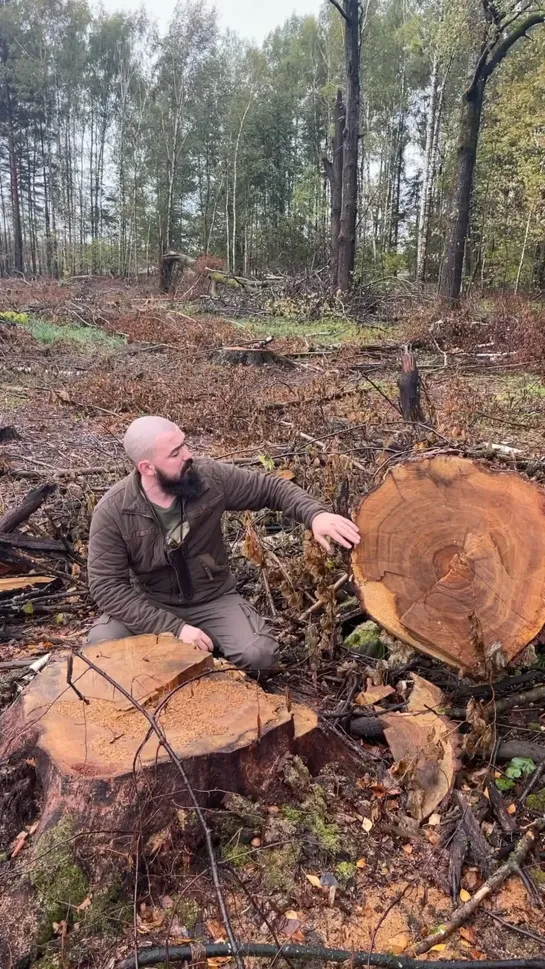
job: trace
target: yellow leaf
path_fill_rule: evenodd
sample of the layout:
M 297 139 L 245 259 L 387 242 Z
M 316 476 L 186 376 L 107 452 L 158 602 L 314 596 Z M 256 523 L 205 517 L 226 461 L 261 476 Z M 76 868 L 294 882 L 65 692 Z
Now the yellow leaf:
M 483 792 L 485 797 L 489 800 L 490 799 L 489 794 L 488 788 L 485 788 L 484 792 Z
M 298 921 L 299 917 L 298 913 L 293 910 L 288 910 L 288 911 L 284 913 L 284 917 L 288 920 L 293 920 Z
M 409 844 L 407 844 L 403 846 L 402 850 L 408 855 L 412 855 L 412 854 L 414 850 L 413 846 Z
M 436 826 L 441 824 L 441 817 L 439 814 L 435 813 L 429 817 L 428 821 L 428 825 Z
M 465 889 L 463 887 L 460 891 L 459 895 L 460 899 L 463 903 L 469 902 L 472 898 L 471 894 Z
M 507 807 L 507 813 L 511 815 L 515 814 L 517 809 L 515 804 L 513 803 Z
M 315 875 L 311 874 L 306 874 L 307 879 L 313 887 L 320 888 L 322 887 L 320 879 Z
M 370 832 L 373 827 L 373 822 L 370 818 L 366 818 L 364 817 L 362 821 L 362 826 L 364 830 L 368 833 Z
M 366 865 L 367 863 L 365 858 L 360 858 L 356 863 L 356 867 L 359 869 L 363 869 Z
M 439 943 L 431 947 L 430 951 L 436 951 L 440 952 L 444 951 L 447 947 L 446 943 Z

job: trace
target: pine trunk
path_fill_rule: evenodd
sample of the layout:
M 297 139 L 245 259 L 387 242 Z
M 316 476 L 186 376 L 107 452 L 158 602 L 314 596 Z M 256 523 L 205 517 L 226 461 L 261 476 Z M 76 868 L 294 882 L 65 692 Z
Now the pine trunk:
M 460 128 L 460 134 L 457 158 L 457 169 L 455 189 L 447 234 L 444 259 L 439 288 L 439 296 L 451 304 L 457 304 L 461 292 L 465 249 L 470 219 L 470 211 L 485 85 L 485 81 L 481 78 L 471 91 L 464 95 Z
M 357 208 L 359 131 L 360 95 L 360 62 L 359 7 L 358 0 L 345 0 L 345 16 L 344 30 L 347 85 L 346 118 L 343 145 L 343 179 L 342 210 L 338 250 L 338 266 L 337 285 L 340 292 L 347 292 L 351 286 L 355 260 Z

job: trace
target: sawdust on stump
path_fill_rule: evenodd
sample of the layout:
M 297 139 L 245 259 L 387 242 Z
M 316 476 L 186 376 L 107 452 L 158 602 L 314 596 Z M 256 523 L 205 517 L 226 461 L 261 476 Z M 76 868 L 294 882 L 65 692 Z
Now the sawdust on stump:
M 477 670 L 494 650 L 500 650 L 504 661 L 512 660 L 538 634 L 545 624 L 545 495 L 541 489 L 515 472 L 498 471 L 479 462 L 453 456 L 442 455 L 400 463 L 376 490 L 364 499 L 355 518 L 363 538 L 353 554 L 354 574 L 366 611 L 394 636 L 447 663 L 468 670 Z

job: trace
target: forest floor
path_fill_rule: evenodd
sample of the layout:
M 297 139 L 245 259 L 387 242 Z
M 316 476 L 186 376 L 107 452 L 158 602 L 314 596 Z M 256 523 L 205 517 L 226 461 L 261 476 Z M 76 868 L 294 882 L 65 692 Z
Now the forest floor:
M 28 524 L 32 536 L 64 537 L 71 553 L 41 562 L 42 573 L 58 578 L 53 594 L 2 598 L 0 622 L 1 661 L 19 660 L 83 643 L 94 613 L 86 588 L 85 557 L 90 515 L 101 495 L 128 470 L 120 440 L 129 421 L 143 413 L 159 413 L 180 423 L 194 452 L 265 470 L 277 469 L 344 514 L 380 481 L 387 467 L 412 453 L 450 449 L 489 456 L 544 481 L 545 384 L 542 378 L 545 348 L 543 311 L 522 301 L 475 303 L 451 317 L 438 319 L 432 304 L 378 308 L 365 326 L 336 313 L 308 320 L 302 302 L 275 300 L 260 309 L 199 299 L 189 304 L 157 295 L 152 284 L 129 285 L 112 280 L 77 279 L 60 283 L 3 281 L 0 287 L 0 426 L 13 425 L 20 438 L 0 444 L 0 514 L 17 505 L 32 486 L 51 480 L 58 489 Z M 449 812 L 417 829 L 406 819 L 404 795 L 390 773 L 392 759 L 385 744 L 345 740 L 360 769 L 357 778 L 341 766 L 318 779 L 286 777 L 257 807 L 233 802 L 213 821 L 228 902 L 239 939 L 271 942 L 277 939 L 398 953 L 448 919 L 453 909 L 448 880 Z M 327 561 L 305 543 L 300 528 L 280 530 L 274 514 L 230 515 L 225 527 L 240 588 L 271 621 L 282 645 L 282 668 L 275 684 L 323 712 L 336 710 L 379 662 L 344 648 L 342 639 L 362 616 L 349 587 L 336 608 L 301 622 L 301 616 L 347 569 L 341 551 Z M 179 834 L 148 844 L 135 891 L 129 873 L 109 909 L 95 905 L 98 889 L 88 885 L 87 905 L 52 924 L 38 967 L 107 967 L 138 944 L 224 939 L 203 855 L 189 847 L 181 822 Z M 515 876 L 431 957 L 467 959 L 529 957 L 543 953 L 545 856 L 542 850 L 521 877 Z M 425 422 L 417 426 L 404 423 L 397 405 L 400 348 L 412 339 L 424 383 Z M 538 741 L 545 728 L 545 717 L 532 705 L 504 715 L 503 736 Z M 396 687 L 411 670 L 450 687 L 454 676 L 426 657 L 412 657 L 381 674 Z M 457 787 L 480 796 L 502 773 L 491 760 L 463 766 Z M 217 352 L 226 347 L 259 348 L 273 354 L 265 366 L 218 363 Z M 521 797 L 528 777 L 521 778 L 508 793 L 507 804 L 519 831 L 536 816 Z M 462 891 L 471 895 L 484 879 L 474 859 L 464 870 Z M 494 819 L 483 828 L 492 850 L 505 853 L 506 837 Z M 0 879 L 9 868 L 11 847 L 18 831 L 3 831 Z M 10 703 L 25 677 L 1 681 L 0 700 Z

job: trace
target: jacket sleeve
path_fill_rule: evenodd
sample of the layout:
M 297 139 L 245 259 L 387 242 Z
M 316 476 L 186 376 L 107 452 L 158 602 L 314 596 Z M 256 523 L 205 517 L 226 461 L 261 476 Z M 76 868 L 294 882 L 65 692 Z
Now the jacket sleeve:
M 218 461 L 215 466 L 220 476 L 225 494 L 225 506 L 227 511 L 269 509 L 279 511 L 310 529 L 314 518 L 319 514 L 324 512 L 328 509 L 298 486 L 272 474 L 263 474 L 239 468 Z
M 97 507 L 91 522 L 88 556 L 88 576 L 91 595 L 100 609 L 114 618 L 122 622 L 135 634 L 157 634 L 169 632 L 177 636 L 184 624 L 179 616 L 166 610 L 155 606 L 132 586 L 130 576 L 128 551 L 115 517 L 106 507 Z

